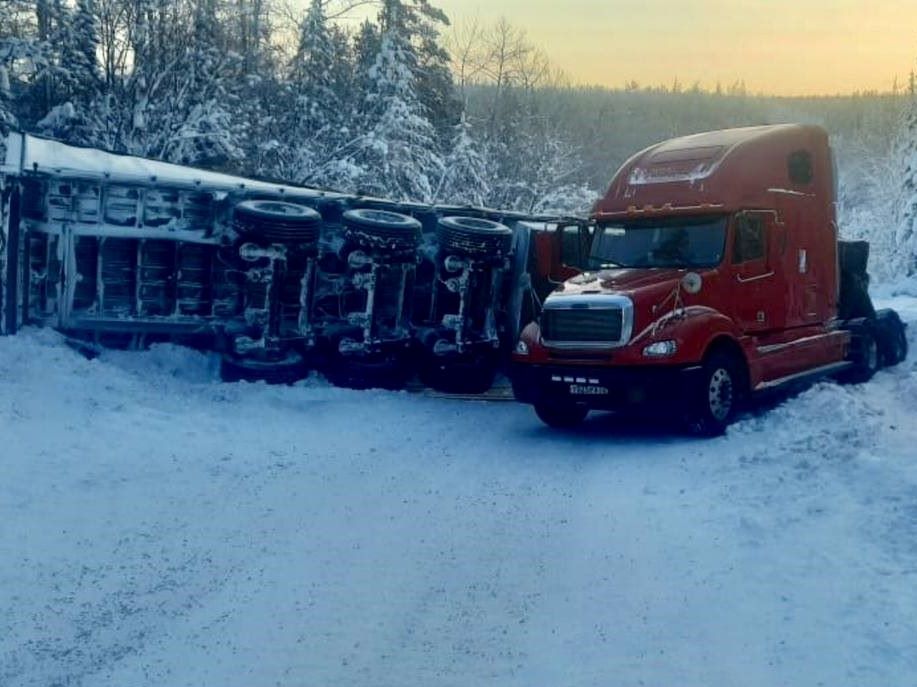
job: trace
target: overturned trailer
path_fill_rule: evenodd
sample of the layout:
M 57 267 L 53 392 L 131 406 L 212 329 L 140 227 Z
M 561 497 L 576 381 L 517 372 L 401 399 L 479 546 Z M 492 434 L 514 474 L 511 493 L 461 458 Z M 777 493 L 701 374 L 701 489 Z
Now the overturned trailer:
M 25 325 L 52 326 L 89 349 L 106 345 L 138 345 L 171 338 L 220 351 L 224 378 L 290 382 L 318 367 L 341 385 L 398 387 L 416 372 L 430 385 L 447 391 L 480 392 L 488 389 L 509 348 L 553 285 L 580 269 L 586 257 L 588 224 L 577 217 L 537 216 L 475 208 L 402 203 L 255 180 L 64 144 L 18 133 L 8 137 L 6 159 L 0 170 L 0 334 L 12 334 Z

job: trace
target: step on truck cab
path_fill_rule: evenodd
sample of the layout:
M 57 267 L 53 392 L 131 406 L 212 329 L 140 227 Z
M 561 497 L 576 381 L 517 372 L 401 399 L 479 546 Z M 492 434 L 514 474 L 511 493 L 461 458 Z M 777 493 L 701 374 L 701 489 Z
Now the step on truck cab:
M 817 126 L 778 125 L 725 130 L 672 139 L 637 153 L 621 167 L 595 208 L 588 270 L 567 280 L 546 298 L 539 317 L 524 328 L 514 352 L 511 376 L 516 399 L 533 405 L 541 420 L 552 426 L 575 426 L 591 409 L 610 410 L 642 405 L 672 407 L 700 434 L 722 433 L 745 396 L 828 375 L 841 375 L 853 380 L 867 379 L 880 365 L 897 363 L 907 352 L 902 323 L 892 311 L 875 313 L 866 292 L 865 257 L 869 246 L 839 242 L 835 211 L 835 168 L 827 133 Z

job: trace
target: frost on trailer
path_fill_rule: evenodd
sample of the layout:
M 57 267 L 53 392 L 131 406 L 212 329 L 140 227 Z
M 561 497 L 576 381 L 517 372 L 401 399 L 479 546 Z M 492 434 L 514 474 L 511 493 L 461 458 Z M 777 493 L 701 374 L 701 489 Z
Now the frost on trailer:
M 24 324 L 55 327 L 87 346 L 137 344 L 160 337 L 178 338 L 221 350 L 225 377 L 286 382 L 303 377 L 310 367 L 320 367 L 336 382 L 350 386 L 400 386 L 416 371 L 426 383 L 446 391 L 485 392 L 509 349 L 552 283 L 578 270 L 577 259 L 562 256 L 564 236 L 583 234 L 585 223 L 575 218 L 537 217 L 474 208 L 415 205 L 264 182 L 13 134 L 9 137 L 2 179 L 3 221 L 2 261 L 3 333 L 13 333 Z

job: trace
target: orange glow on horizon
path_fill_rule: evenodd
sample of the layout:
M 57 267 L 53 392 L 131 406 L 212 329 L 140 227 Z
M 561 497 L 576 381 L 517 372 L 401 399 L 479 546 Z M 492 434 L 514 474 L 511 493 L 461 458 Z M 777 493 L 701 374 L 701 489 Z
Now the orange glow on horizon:
M 911 0 L 771 0 L 570 0 L 545 2 L 536 0 L 431 0 L 459 26 L 473 20 L 489 26 L 502 16 L 521 30 L 575 83 L 620 87 L 632 79 L 642 86 L 672 85 L 676 78 L 685 89 L 697 82 L 707 88 L 744 81 L 748 92 L 781 95 L 826 95 L 867 91 L 889 92 L 896 80 L 902 90 L 917 59 L 917 4 Z

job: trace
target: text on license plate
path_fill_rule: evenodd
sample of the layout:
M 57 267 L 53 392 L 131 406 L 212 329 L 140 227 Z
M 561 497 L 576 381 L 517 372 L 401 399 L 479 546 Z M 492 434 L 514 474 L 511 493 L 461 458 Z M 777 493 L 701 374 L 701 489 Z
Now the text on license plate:
M 594 385 L 590 385 L 570 384 L 569 389 L 569 393 L 572 395 L 588 395 L 595 396 L 608 395 L 609 391 L 607 387 Z

